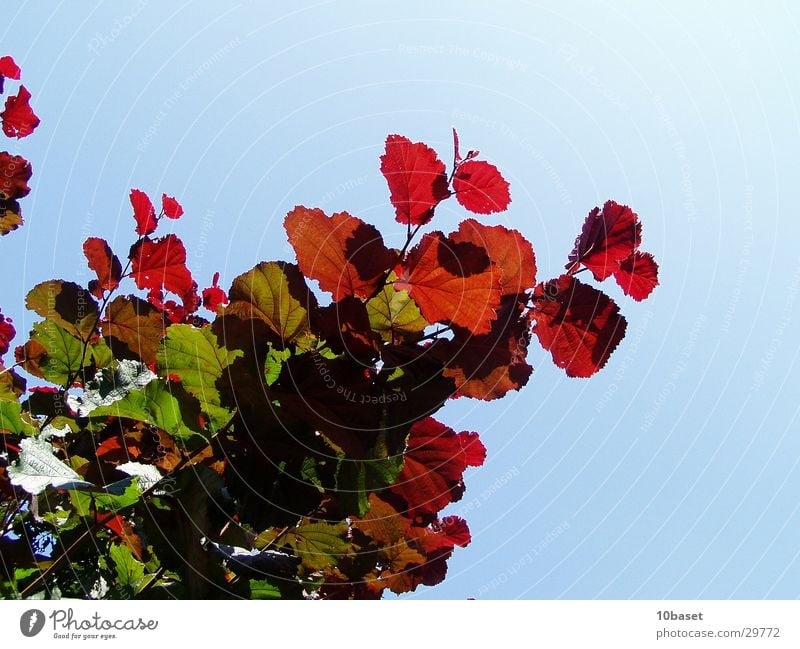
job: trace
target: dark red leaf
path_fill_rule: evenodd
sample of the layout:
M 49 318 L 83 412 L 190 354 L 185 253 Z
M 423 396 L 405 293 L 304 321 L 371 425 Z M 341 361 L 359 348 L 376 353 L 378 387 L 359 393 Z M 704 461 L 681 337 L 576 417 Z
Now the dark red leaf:
M 0 311 L 0 355 L 4 354 L 8 351 L 11 341 L 16 333 L 15 329 L 12 324 L 12 320 L 6 317 Z
M 558 278 L 538 285 L 534 294 L 537 307 L 531 311 L 536 323 L 534 331 L 543 347 L 550 351 L 556 365 L 564 369 L 570 377 L 589 377 L 601 369 L 625 334 L 626 320 L 619 312 L 619 308 L 607 295 L 569 275 L 562 275 Z
M 487 334 L 473 335 L 467 330 L 455 326 L 453 340 L 439 340 L 432 348 L 431 353 L 445 365 L 444 376 L 452 378 L 455 382 L 458 395 L 479 399 L 490 400 L 502 397 L 511 390 L 518 390 L 527 383 L 533 368 L 526 361 L 530 332 L 530 316 L 523 315 L 524 303 L 515 295 L 503 296 L 497 319 L 491 323 L 491 329 Z
M 131 247 L 130 256 L 132 266 L 131 275 L 138 288 L 150 290 L 152 299 L 157 300 L 162 290 L 166 290 L 180 296 L 187 311 L 192 313 L 200 303 L 196 291 L 197 287 L 186 265 L 186 253 L 183 243 L 176 235 L 170 234 L 159 239 L 152 240 L 148 238 L 142 239 Z
M 18 94 L 7 97 L 5 104 L 5 109 L 1 114 L 3 132 L 9 137 L 14 137 L 21 138 L 30 135 L 39 124 L 40 120 L 34 113 L 29 104 L 31 95 L 24 86 L 20 86 Z
M 399 135 L 389 135 L 386 140 L 385 153 L 381 157 L 381 171 L 387 181 L 390 191 L 390 200 L 396 211 L 396 221 L 405 224 L 418 225 L 426 223 L 432 218 L 436 205 L 450 195 L 444 162 L 439 160 L 435 151 L 423 143 L 413 143 L 408 139 Z
M 290 242 L 296 253 L 299 267 L 306 277 L 318 280 L 322 289 L 331 292 L 335 301 L 354 295 L 370 299 L 389 269 L 397 262 L 397 254 L 387 249 L 379 232 L 376 228 L 345 212 L 337 213 L 329 217 L 320 209 L 297 206 L 287 215 L 284 224 Z
M 166 217 L 173 219 L 178 219 L 184 212 L 182 207 L 175 198 L 167 196 L 166 194 L 162 194 L 162 209 Z
M 491 322 L 496 318 L 501 296 L 500 282 L 501 272 L 490 260 L 485 249 L 468 242 L 456 242 L 439 232 L 424 235 L 419 244 L 412 249 L 404 263 L 397 268 L 398 278 L 394 285 L 396 290 L 407 290 L 418 305 L 422 314 L 428 322 L 440 322 L 451 323 L 464 328 L 475 334 L 488 333 L 491 329 Z
M 506 210 L 511 201 L 508 183 L 503 177 L 495 166 L 485 161 L 468 160 L 459 165 L 453 179 L 453 185 L 455 196 L 459 203 L 469 211 L 480 214 L 488 214 Z
M 347 297 L 326 307 L 320 309 L 314 321 L 314 327 L 334 352 L 347 354 L 350 358 L 366 361 L 376 358 L 379 351 L 380 337 L 371 330 L 369 318 L 364 302 L 355 297 Z
M 641 301 L 647 298 L 658 284 L 658 265 L 651 254 L 636 251 L 623 260 L 614 274 L 615 279 L 625 294 L 637 301 Z
M 470 242 L 485 249 L 491 261 L 495 263 L 500 272 L 499 281 L 503 295 L 520 294 L 534 287 L 536 272 L 535 256 L 530 242 L 518 231 L 500 226 L 488 226 L 480 223 L 474 219 L 466 219 L 460 223 L 458 230 L 449 235 L 450 239 L 457 242 Z
M 0 57 L 0 93 L 2 93 L 4 89 L 4 82 L 5 78 L 8 78 L 16 80 L 20 80 L 20 69 L 11 56 Z
M 218 286 L 219 274 L 217 271 L 213 277 L 212 286 L 202 290 L 202 298 L 203 306 L 211 312 L 216 313 L 219 307 L 228 304 L 229 300 L 224 290 Z
M 590 211 L 584 223 L 581 234 L 576 240 L 574 249 L 570 254 L 566 268 L 572 272 L 582 265 L 590 269 L 596 279 L 600 281 L 610 277 L 618 267 L 618 263 L 627 258 L 641 243 L 641 225 L 636 214 L 629 207 L 610 200 L 604 204 L 602 211 L 597 207 Z
M 411 428 L 404 457 L 405 463 L 397 481 L 390 488 L 391 492 L 403 498 L 407 505 L 408 510 L 407 514 L 410 518 L 435 514 L 452 502 L 459 499 L 463 491 L 462 476 L 469 463 L 467 459 L 476 460 L 480 457 L 476 447 L 468 454 L 463 448 L 472 444 L 480 444 L 475 433 L 457 433 L 430 417 L 414 424 Z M 470 444 L 464 443 L 465 436 Z
M 122 273 L 120 261 L 113 253 L 105 239 L 92 237 L 86 240 L 83 245 L 83 250 L 88 262 L 89 268 L 97 273 L 97 279 L 89 282 L 89 291 L 99 299 L 103 299 L 104 291 L 114 290 L 119 284 Z
M 15 156 L 5 152 L 0 152 L 0 199 L 12 200 L 24 197 L 31 191 L 26 182 L 30 179 L 32 172 L 31 167 L 29 162 L 20 156 Z

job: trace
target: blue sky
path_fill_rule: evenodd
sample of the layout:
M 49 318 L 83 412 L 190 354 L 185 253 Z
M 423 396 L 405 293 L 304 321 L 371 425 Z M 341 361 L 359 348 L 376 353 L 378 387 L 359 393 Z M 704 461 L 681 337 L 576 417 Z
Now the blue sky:
M 796 330 L 800 284 L 798 184 L 800 11 L 790 3 L 623 2 L 408 2 L 396 4 L 348 1 L 308 3 L 15 2 L 2 27 L 2 51 L 16 57 L 42 124 L 32 137 L 7 145 L 33 162 L 32 194 L 23 201 L 27 224 L 2 240 L 0 306 L 24 333 L 34 320 L 21 309 L 28 288 L 53 276 L 88 281 L 80 244 L 89 235 L 105 237 L 120 252 L 132 242 L 129 188 L 181 198 L 187 215 L 171 226 L 186 241 L 191 269 L 202 286 L 219 270 L 224 284 L 262 259 L 292 259 L 280 222 L 295 204 L 349 211 L 379 226 L 395 244 L 405 233 L 394 221 L 378 160 L 386 134 L 399 133 L 430 144 L 450 160 L 452 126 L 459 129 L 463 148 L 477 148 L 510 179 L 513 201 L 509 212 L 485 219 L 519 229 L 533 242 L 542 279 L 559 273 L 587 211 L 609 198 L 632 205 L 644 223 L 644 245 L 662 264 L 662 284 L 649 301 L 637 305 L 609 287 L 629 321 L 628 335 L 603 372 L 588 381 L 566 378 L 537 347 L 529 354 L 536 371 L 526 389 L 497 402 L 453 401 L 439 415 L 449 426 L 479 431 L 490 452 L 487 463 L 468 474 L 466 496 L 450 510 L 468 517 L 474 542 L 453 557 L 445 584 L 413 594 L 414 598 L 795 598 L 800 580 L 800 490 Z M 448 232 L 465 214 L 452 200 L 437 212 L 437 227 Z

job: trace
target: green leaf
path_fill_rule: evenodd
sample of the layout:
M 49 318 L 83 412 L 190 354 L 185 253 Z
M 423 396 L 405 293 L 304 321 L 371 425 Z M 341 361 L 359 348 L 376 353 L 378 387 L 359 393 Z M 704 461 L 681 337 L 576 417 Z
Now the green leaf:
M 429 324 L 422 315 L 414 300 L 410 297 L 407 291 L 398 291 L 388 284 L 376 296 L 367 301 L 366 306 L 371 328 L 380 335 L 383 340 L 393 343 L 399 342 L 403 339 L 413 340 L 420 337 L 423 331 Z
M 265 365 L 265 378 L 267 385 L 271 386 L 278 378 L 282 369 L 283 363 L 291 357 L 292 353 L 291 349 L 278 349 L 268 342 L 268 349 Z
M 37 376 L 55 384 L 63 384 L 70 378 L 76 375 L 80 369 L 86 365 L 88 359 L 82 359 L 83 353 L 83 343 L 68 331 L 52 320 L 45 320 L 34 325 L 29 342 L 24 346 L 25 354 L 25 369 Z
M 115 365 L 115 361 L 112 350 L 109 347 L 105 339 L 103 338 L 97 340 L 97 342 L 90 345 L 89 348 L 94 366 L 99 369 L 111 368 Z
M 123 545 L 112 545 L 109 550 L 109 555 L 114 563 L 117 579 L 117 587 L 129 587 L 135 592 L 138 586 L 144 577 L 144 565 L 135 558 L 129 548 Z
M 401 454 L 393 457 L 357 461 L 349 459 L 341 459 L 337 470 L 336 481 L 337 499 L 347 514 L 354 514 L 360 517 L 367 513 L 369 506 L 368 496 L 370 492 L 377 491 L 393 484 L 402 470 L 403 464 L 403 458 Z
M 209 326 L 199 328 L 188 325 L 176 324 L 169 327 L 157 355 L 157 369 L 160 375 L 165 376 L 173 375 L 179 377 L 183 387 L 199 401 L 202 410 L 209 415 L 213 430 L 221 429 L 230 419 L 232 412 L 221 405 L 221 399 L 217 384 L 222 377 L 226 368 L 238 357 L 242 357 L 244 353 L 240 350 L 229 350 L 219 346 L 217 338 Z
M 26 416 L 23 412 L 20 404 L 16 401 L 6 401 L 0 400 L 0 431 L 15 435 L 28 436 L 36 434 L 37 429 L 26 420 Z
M 202 433 L 199 422 L 199 411 L 196 401 L 178 384 L 153 381 L 140 390 L 133 390 L 120 400 L 110 405 L 97 407 L 88 414 L 90 419 L 110 416 L 123 417 L 151 424 L 178 438 L 188 438 Z
M 12 369 L 6 369 L 0 362 L 0 431 L 16 435 L 26 436 L 35 434 L 37 430 L 23 413 L 19 398 L 23 394 L 25 385 Z
M 81 397 L 77 408 L 78 416 L 86 417 L 96 408 L 110 405 L 121 400 L 133 390 L 139 390 L 158 377 L 141 362 L 126 359 L 120 361 L 115 369 L 107 368 L 98 372 L 93 380 L 87 382 L 86 389 Z
M 83 341 L 88 340 L 97 322 L 99 315 L 99 307 L 89 291 L 74 283 L 61 280 L 50 280 L 37 285 L 26 295 L 26 307 L 47 320 L 51 321 Z
M 259 319 L 264 321 L 274 333 L 286 342 L 292 341 L 309 329 L 308 309 L 316 307 L 316 299 L 308 289 L 303 276 L 295 265 L 283 262 L 262 262 L 250 271 L 234 279 L 229 294 L 230 303 L 225 310 L 225 315 L 235 315 L 243 319 Z
M 104 489 L 96 487 L 87 491 L 79 490 L 71 490 L 69 493 L 72 504 L 79 516 L 90 516 L 94 510 L 116 513 L 133 505 L 140 500 L 142 489 L 138 486 L 138 477 L 129 477 L 109 485 Z
M 312 570 L 321 570 L 337 564 L 339 558 L 349 552 L 352 548 L 352 544 L 345 539 L 349 529 L 346 521 L 335 524 L 323 523 L 305 523 L 286 533 L 284 542 L 294 549 L 295 553 L 302 561 L 305 566 Z
M 250 599 L 255 600 L 264 600 L 281 599 L 281 593 L 280 589 L 277 585 L 273 584 L 266 580 L 251 579 L 249 583 L 250 589 Z

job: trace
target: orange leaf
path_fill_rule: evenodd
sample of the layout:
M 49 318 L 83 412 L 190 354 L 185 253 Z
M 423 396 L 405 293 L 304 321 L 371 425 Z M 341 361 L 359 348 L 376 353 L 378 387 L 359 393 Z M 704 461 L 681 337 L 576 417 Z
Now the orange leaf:
M 335 301 L 354 295 L 370 299 L 387 270 L 396 263 L 397 255 L 385 247 L 382 237 L 376 228 L 345 212 L 337 213 L 329 217 L 321 209 L 296 206 L 287 216 L 284 223 L 289 239 L 296 253 L 299 267 L 305 276 L 319 281 L 321 289 L 331 292 Z
M 394 283 L 395 290 L 407 290 L 418 305 L 424 317 L 430 322 L 451 323 L 467 329 L 474 334 L 488 333 L 491 329 L 491 321 L 497 317 L 496 309 L 500 306 L 500 271 L 490 260 L 485 249 L 470 242 L 457 242 L 437 231 L 424 235 L 420 243 L 411 250 L 406 261 L 398 268 L 398 280 Z

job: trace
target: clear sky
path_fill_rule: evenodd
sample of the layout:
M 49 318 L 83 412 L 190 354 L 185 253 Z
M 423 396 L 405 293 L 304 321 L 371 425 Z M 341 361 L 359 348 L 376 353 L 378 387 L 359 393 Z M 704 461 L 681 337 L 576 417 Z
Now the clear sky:
M 349 211 L 379 226 L 396 246 L 405 233 L 394 221 L 378 160 L 386 134 L 399 133 L 434 146 L 449 161 L 453 125 L 460 131 L 462 147 L 479 149 L 511 182 L 513 201 L 509 212 L 485 219 L 517 228 L 534 243 L 542 280 L 559 273 L 587 211 L 609 198 L 632 205 L 644 222 L 644 247 L 661 262 L 662 284 L 648 301 L 638 305 L 608 286 L 630 322 L 627 336 L 603 372 L 588 381 L 566 378 L 536 346 L 529 355 L 535 370 L 528 387 L 497 402 L 453 401 L 438 416 L 454 428 L 478 430 L 489 450 L 486 465 L 467 474 L 467 493 L 449 511 L 469 519 L 473 544 L 455 554 L 444 584 L 412 594 L 416 598 L 796 598 L 800 593 L 800 435 L 798 395 L 800 256 L 798 223 L 800 126 L 800 9 L 792 2 L 423 2 L 383 3 L 342 0 L 323 2 L 63 2 L 17 1 L 6 6 L 0 53 L 15 56 L 42 124 L 32 137 L 7 145 L 33 162 L 32 194 L 22 201 L 27 225 L 0 240 L 0 306 L 24 334 L 34 320 L 21 309 L 28 288 L 51 277 L 88 281 L 80 244 L 88 235 L 103 236 L 123 255 L 132 238 L 129 188 L 178 196 L 187 214 L 172 226 L 188 245 L 190 267 L 201 286 L 220 270 L 223 285 L 261 260 L 293 258 L 280 222 L 295 204 Z M 437 213 L 437 226 L 447 232 L 465 215 L 453 200 Z

